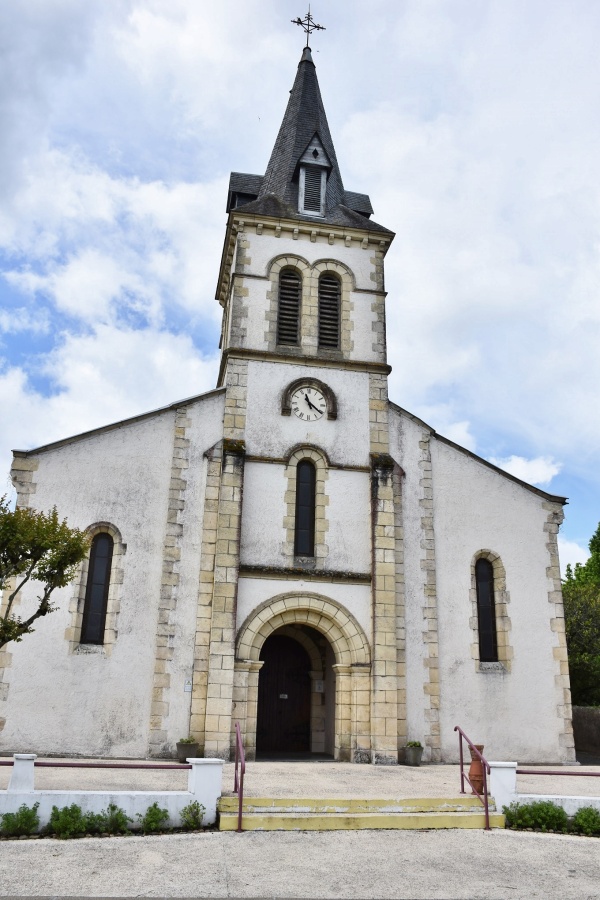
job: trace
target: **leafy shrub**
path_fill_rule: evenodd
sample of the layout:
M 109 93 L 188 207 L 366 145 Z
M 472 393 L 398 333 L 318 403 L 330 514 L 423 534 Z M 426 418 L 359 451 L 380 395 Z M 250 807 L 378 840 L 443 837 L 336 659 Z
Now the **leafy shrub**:
M 69 838 L 86 832 L 88 824 L 80 806 L 76 804 L 60 808 L 53 806 L 49 822 L 47 827 L 49 832 L 55 834 L 61 838 Z
M 183 827 L 190 830 L 197 830 L 201 828 L 203 817 L 206 811 L 204 806 L 197 801 L 194 801 L 182 808 L 180 815 Z
M 101 831 L 113 834 L 121 834 L 128 832 L 128 824 L 133 820 L 127 816 L 124 810 L 111 802 L 106 810 L 103 810 L 100 816 L 102 820 L 102 824 Z
M 406 743 L 406 747 L 409 748 L 419 748 L 423 747 L 420 741 L 410 741 Z
M 168 809 L 160 808 L 156 800 L 146 811 L 144 815 L 138 813 L 137 818 L 140 823 L 140 827 L 143 834 L 155 833 L 162 830 L 169 817 Z
M 568 832 L 568 817 L 564 809 L 551 801 L 535 801 L 527 804 L 511 803 L 509 807 L 503 806 L 503 812 L 506 818 L 506 824 L 508 828 L 523 829 L 531 828 L 538 829 L 544 832 L 549 831 Z
M 579 809 L 573 818 L 572 822 L 574 830 L 585 835 L 600 835 L 600 811 L 590 805 Z
M 7 837 L 29 835 L 35 832 L 39 826 L 39 817 L 37 813 L 39 801 L 31 808 L 24 804 L 20 806 L 17 812 L 13 813 L 6 813 L 0 816 L 0 834 Z

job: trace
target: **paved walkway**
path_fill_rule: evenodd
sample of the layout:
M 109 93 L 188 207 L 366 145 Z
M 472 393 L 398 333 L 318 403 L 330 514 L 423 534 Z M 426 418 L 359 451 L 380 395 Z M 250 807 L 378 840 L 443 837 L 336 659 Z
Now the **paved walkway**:
M 246 796 L 302 797 L 321 798 L 455 797 L 460 791 L 459 767 L 455 765 L 430 765 L 418 767 L 397 766 L 387 767 L 328 762 L 259 762 L 247 763 L 245 787 Z M 35 782 L 37 789 L 112 790 L 185 790 L 187 785 L 187 771 L 65 768 L 35 768 Z M 564 776 L 518 776 L 518 789 L 524 793 L 557 794 L 592 796 L 600 796 L 600 778 L 568 777 Z M 233 786 L 233 763 L 224 765 L 223 793 L 231 793 Z M 0 789 L 6 789 L 12 769 L 2 766 L 0 770 Z M 600 772 L 600 766 L 573 766 L 576 772 Z M 556 771 L 564 771 L 566 767 L 555 766 Z M 130 760 L 110 760 L 114 762 L 134 762 Z M 140 765 L 151 763 L 140 759 Z

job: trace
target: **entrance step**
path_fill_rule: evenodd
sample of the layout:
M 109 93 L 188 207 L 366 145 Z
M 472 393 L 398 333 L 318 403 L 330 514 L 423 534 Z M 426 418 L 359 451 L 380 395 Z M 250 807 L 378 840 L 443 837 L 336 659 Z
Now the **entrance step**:
M 472 828 L 479 829 L 485 828 L 485 818 L 482 805 L 476 797 L 454 798 L 365 799 L 249 798 L 244 800 L 242 822 L 244 831 L 259 830 L 315 830 L 406 829 Z M 237 796 L 221 797 L 219 804 L 219 830 L 237 830 L 238 802 Z M 490 802 L 490 827 L 504 828 L 504 816 L 495 812 L 495 806 Z

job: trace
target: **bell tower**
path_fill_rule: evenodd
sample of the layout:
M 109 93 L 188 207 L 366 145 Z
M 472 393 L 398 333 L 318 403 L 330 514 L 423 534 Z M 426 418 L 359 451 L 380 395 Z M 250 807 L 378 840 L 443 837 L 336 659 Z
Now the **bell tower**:
M 255 607 L 284 591 L 303 609 L 322 602 L 339 604 L 339 622 L 355 621 L 363 646 L 354 663 L 339 650 L 334 669 L 335 733 L 331 750 L 337 759 L 397 763 L 398 703 L 394 563 L 388 549 L 394 541 L 393 465 L 389 456 L 384 257 L 395 235 L 371 219 L 373 211 L 368 195 L 345 190 L 309 46 L 304 47 L 284 116 L 264 176 L 232 172 L 227 201 L 228 220 L 217 291 L 223 314 L 219 386 L 226 389 L 219 496 L 226 497 L 226 515 L 218 515 L 212 609 L 218 625 L 210 629 L 208 689 L 196 709 L 206 713 L 206 755 L 223 756 L 229 752 L 233 719 L 224 714 L 227 707 L 246 710 L 245 743 L 251 758 L 256 737 L 256 696 L 261 661 L 243 657 L 250 650 L 236 644 Z

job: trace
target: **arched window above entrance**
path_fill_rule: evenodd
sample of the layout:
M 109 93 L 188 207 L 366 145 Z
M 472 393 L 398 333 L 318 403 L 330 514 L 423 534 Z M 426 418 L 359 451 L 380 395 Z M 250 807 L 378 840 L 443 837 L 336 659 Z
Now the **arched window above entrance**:
M 315 527 L 316 471 L 314 464 L 309 460 L 304 459 L 298 463 L 296 471 L 296 505 L 294 551 L 295 556 L 313 557 L 315 553 Z

